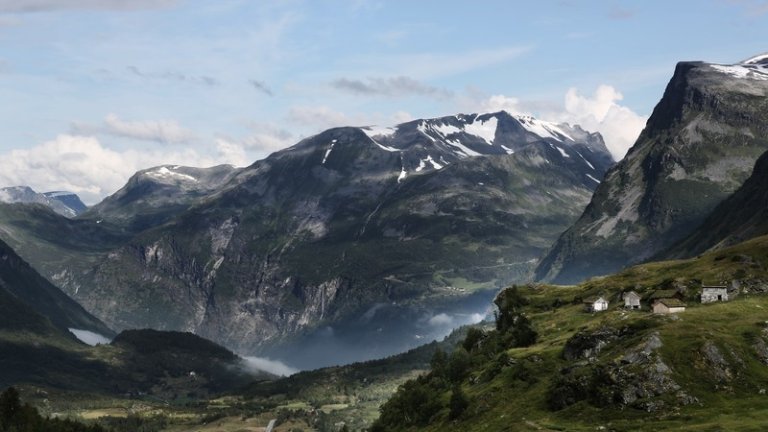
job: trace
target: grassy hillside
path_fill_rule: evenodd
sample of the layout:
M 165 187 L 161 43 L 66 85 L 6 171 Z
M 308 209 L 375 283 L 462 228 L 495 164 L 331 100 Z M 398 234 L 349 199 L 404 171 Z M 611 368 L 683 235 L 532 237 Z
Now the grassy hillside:
M 519 308 L 538 333 L 538 341 L 529 347 L 513 347 L 505 333 L 495 330 L 476 335 L 448 359 L 464 358 L 464 368 L 458 375 L 435 372 L 405 385 L 384 407 L 379 430 L 486 431 L 513 430 L 616 430 L 680 430 L 703 431 L 730 430 L 765 430 L 768 423 L 768 296 L 762 293 L 768 289 L 768 236 L 688 260 L 641 265 L 612 276 L 591 280 L 579 286 L 527 286 L 517 290 L 528 302 Z M 617 300 L 620 292 L 632 288 L 646 298 L 656 289 L 680 289 L 689 306 L 685 312 L 671 316 L 652 315 L 646 303 L 643 311 L 624 311 Z M 729 283 L 732 302 L 700 305 L 696 297 L 702 284 Z M 595 294 L 606 295 L 611 301 L 608 312 L 586 313 L 580 299 Z M 409 405 L 431 410 L 426 418 L 408 412 Z

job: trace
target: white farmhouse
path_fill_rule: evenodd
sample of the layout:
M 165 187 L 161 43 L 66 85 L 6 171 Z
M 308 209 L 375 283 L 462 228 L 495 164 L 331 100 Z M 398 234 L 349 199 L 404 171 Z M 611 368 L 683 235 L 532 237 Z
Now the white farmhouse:
M 588 312 L 597 312 L 604 311 L 608 309 L 608 302 L 605 298 L 601 296 L 595 297 L 589 297 L 585 298 L 583 302 L 584 302 L 585 308 Z
M 722 301 L 728 301 L 728 294 L 726 286 L 702 286 L 701 303 L 708 303 Z

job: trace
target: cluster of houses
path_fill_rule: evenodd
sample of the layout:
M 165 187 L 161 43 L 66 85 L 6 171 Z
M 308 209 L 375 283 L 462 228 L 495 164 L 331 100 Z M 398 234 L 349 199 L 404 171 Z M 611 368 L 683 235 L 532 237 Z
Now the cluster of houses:
M 657 290 L 652 293 L 647 300 L 651 310 L 655 314 L 668 314 L 677 313 L 685 311 L 686 305 L 683 301 L 683 294 L 676 290 Z M 723 301 L 728 301 L 727 286 L 702 286 L 701 303 L 709 303 Z M 585 308 L 588 312 L 598 312 L 607 310 L 609 305 L 608 299 L 604 296 L 587 297 L 583 300 Z M 629 291 L 622 294 L 625 309 L 634 310 L 641 310 L 643 298 L 636 291 Z

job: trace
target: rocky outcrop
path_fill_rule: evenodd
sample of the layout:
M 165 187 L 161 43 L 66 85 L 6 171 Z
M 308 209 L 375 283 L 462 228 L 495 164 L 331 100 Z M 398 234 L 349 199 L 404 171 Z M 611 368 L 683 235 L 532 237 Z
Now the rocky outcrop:
M 658 333 L 652 333 L 646 337 L 636 346 L 630 349 L 618 360 L 594 364 L 577 364 L 562 370 L 561 375 L 550 390 L 548 400 L 551 409 L 559 410 L 583 400 L 587 400 L 596 406 L 629 407 L 651 412 L 665 408 L 666 404 L 660 396 L 673 395 L 678 404 L 683 405 L 697 402 L 696 398 L 688 395 L 672 377 L 672 370 L 662 357 L 658 351 L 663 345 Z M 598 346 L 606 340 L 617 336 L 606 336 L 606 332 L 602 332 L 603 336 L 590 339 L 593 346 Z M 580 352 L 592 352 L 588 350 Z
M 576 334 L 569 339 L 564 346 L 563 351 L 563 358 L 568 361 L 581 360 L 588 360 L 596 358 L 603 348 L 620 337 L 621 331 L 608 327 L 603 327 L 595 331 L 588 332 L 584 331 Z

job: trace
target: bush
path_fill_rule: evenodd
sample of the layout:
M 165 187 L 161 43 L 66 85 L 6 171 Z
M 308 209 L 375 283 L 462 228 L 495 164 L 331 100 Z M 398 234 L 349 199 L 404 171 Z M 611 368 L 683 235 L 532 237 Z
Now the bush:
M 457 348 L 451 355 L 448 361 L 447 370 L 447 379 L 453 383 L 458 383 L 462 381 L 467 374 L 470 364 L 470 357 L 466 350 L 462 348 Z
M 471 352 L 479 347 L 482 342 L 486 337 L 486 333 L 482 330 L 478 328 L 472 327 L 468 331 L 462 345 L 467 352 Z
M 457 385 L 453 388 L 449 404 L 449 419 L 453 420 L 459 418 L 464 412 L 469 405 L 469 401 L 467 399 L 460 386 Z

